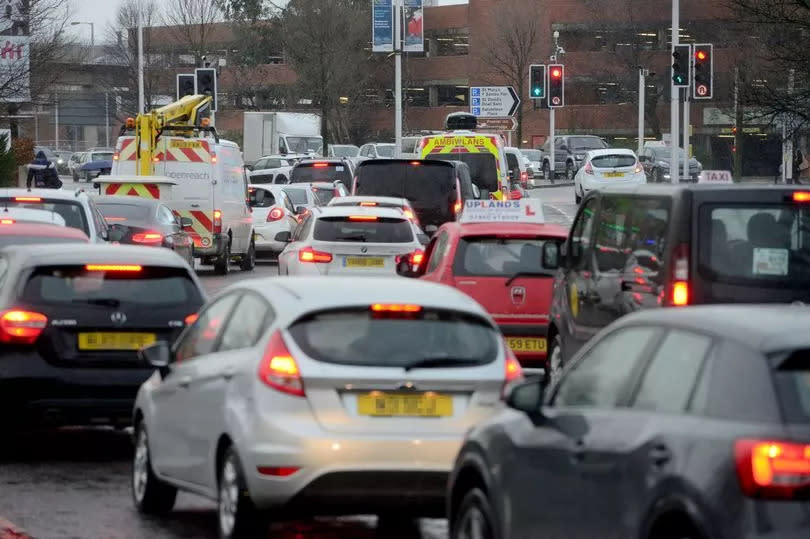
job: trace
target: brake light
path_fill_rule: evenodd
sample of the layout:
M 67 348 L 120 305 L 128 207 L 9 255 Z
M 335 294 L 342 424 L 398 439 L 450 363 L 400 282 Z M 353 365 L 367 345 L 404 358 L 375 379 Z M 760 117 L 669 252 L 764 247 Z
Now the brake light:
M 194 324 L 193 323 L 199 318 L 199 314 L 197 313 L 192 313 L 185 317 L 184 321 L 186 326 Z
M 15 220 L 13 219 L 0 219 L 0 224 L 5 225 L 10 225 L 15 224 Z
M 348 217 L 349 221 L 377 221 L 379 217 L 375 216 L 357 215 L 356 215 L 354 216 L 350 216 Z
M 414 221 L 415 221 L 416 217 L 413 211 L 407 208 L 402 210 L 404 214 L 409 220 Z
M 126 221 L 126 218 L 124 217 L 108 216 L 110 217 L 105 217 L 105 221 L 110 222 L 119 222 Z
M 594 171 L 591 162 L 587 162 L 584 167 L 584 171 L 586 174 L 593 175 L 594 173 Z
M 508 385 L 515 381 L 523 378 L 523 372 L 519 362 L 511 348 L 504 342 L 505 361 L 504 368 L 504 382 L 501 393 L 501 399 L 505 398 Z
M 520 175 L 520 181 L 524 184 L 526 184 L 528 181 L 528 173 L 527 171 L 523 171 Z
M 41 197 L 15 197 L 15 201 L 20 202 L 40 202 L 42 201 Z
M 47 325 L 48 319 L 45 315 L 40 313 L 20 310 L 9 310 L 2 313 L 0 317 L 0 342 L 8 343 L 27 344 L 33 344 L 40 335 Z
M 670 301 L 673 306 L 686 306 L 689 302 L 690 289 L 689 280 L 689 244 L 680 244 L 674 249 L 672 257 L 672 283 L 671 288 Z
M 107 264 L 89 264 L 84 267 L 88 271 L 120 272 L 138 272 L 142 271 L 142 265 Z
M 453 210 L 455 214 L 457 214 L 461 212 L 462 208 L 462 204 L 461 200 L 457 200 L 454 204 L 453 206 Z
M 363 207 L 376 207 L 378 204 L 375 202 L 360 202 L 360 204 L 359 205 Z
M 118 161 L 120 157 L 118 153 L 114 153 L 113 158 L 114 161 Z
M 275 207 L 267 214 L 266 222 L 273 222 L 282 219 L 285 215 L 283 208 Z
M 330 263 L 333 258 L 331 253 L 322 252 L 314 250 L 308 247 L 300 250 L 299 253 L 299 261 L 309 263 Z
M 792 198 L 794 202 L 798 202 L 803 203 L 810 202 L 810 192 L 802 191 L 798 191 L 793 193 Z
M 147 232 L 143 233 L 137 233 L 132 236 L 132 241 L 136 243 L 151 245 L 157 245 L 163 243 L 163 235 L 158 232 Z
M 419 166 L 421 163 L 418 161 L 412 161 L 411 160 L 410 165 L 415 166 Z
M 689 301 L 689 287 L 687 282 L 677 281 L 673 284 L 672 299 L 672 304 L 675 306 L 684 306 L 688 305 Z
M 410 304 L 382 304 L 378 303 L 370 306 L 370 309 L 375 312 L 414 313 L 419 312 L 423 309 L 420 305 Z
M 297 467 L 272 467 L 260 466 L 256 468 L 260 474 L 278 477 L 287 477 L 292 475 L 296 473 L 301 468 Z
M 285 344 L 281 331 L 277 330 L 270 338 L 263 358 L 260 364 L 258 374 L 260 380 L 268 386 L 281 392 L 296 396 L 305 396 L 303 383 L 298 366 Z
M 215 209 L 213 213 L 213 233 L 218 234 L 222 232 L 222 214 L 221 210 Z
M 643 172 L 643 166 L 638 162 L 637 162 L 634 168 L 633 172 L 637 174 Z
M 810 499 L 810 444 L 750 439 L 742 439 L 735 442 L 734 450 L 737 473 L 741 489 L 746 496 L 758 498 L 783 499 Z
M 326 163 L 318 162 L 320 163 L 315 163 L 314 162 L 313 167 L 318 168 L 326 168 L 330 164 Z
M 212 164 L 216 164 L 218 160 L 216 155 L 212 155 L 211 158 L 211 160 Z
M 398 264 L 404 259 L 407 259 L 408 263 L 415 267 L 419 265 L 423 262 L 424 258 L 424 252 L 421 250 L 417 250 L 413 252 L 405 255 L 397 255 L 395 258 L 395 263 Z

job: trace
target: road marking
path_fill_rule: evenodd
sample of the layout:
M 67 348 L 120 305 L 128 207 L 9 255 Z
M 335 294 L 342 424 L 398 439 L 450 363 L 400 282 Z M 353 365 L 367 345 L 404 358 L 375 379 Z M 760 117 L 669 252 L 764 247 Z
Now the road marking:
M 570 224 L 573 220 L 573 216 L 569 214 L 566 210 L 564 210 L 557 206 L 552 204 L 546 203 L 545 205 L 552 209 L 553 210 L 564 216 L 569 223 Z

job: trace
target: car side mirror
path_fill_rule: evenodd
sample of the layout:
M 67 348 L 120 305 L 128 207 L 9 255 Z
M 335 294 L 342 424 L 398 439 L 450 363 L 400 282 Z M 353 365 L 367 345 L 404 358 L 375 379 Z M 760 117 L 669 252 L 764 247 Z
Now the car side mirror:
M 639 155 L 641 156 L 638 156 L 638 161 L 641 162 L 646 162 L 647 160 L 647 156 L 643 155 Z
M 423 260 L 423 263 L 417 265 L 413 265 L 406 257 L 399 262 L 396 267 L 396 273 L 402 277 L 415 278 L 422 276 L 425 273 L 423 269 L 425 265 Z
M 477 185 L 474 184 L 472 185 L 473 195 L 475 199 L 480 199 L 481 197 L 481 192 Z
M 548 241 L 543 244 L 542 263 L 543 268 L 551 270 L 558 269 L 560 265 L 560 247 L 558 243 L 552 241 Z
M 193 222 L 191 218 L 187 217 L 180 217 L 180 224 L 183 229 L 190 228 L 193 226 Z
M 138 351 L 138 356 L 141 361 L 156 369 L 164 376 L 168 371 L 171 360 L 171 354 L 169 344 L 164 341 L 159 341 L 142 348 Z
M 275 235 L 274 240 L 277 242 L 289 243 L 291 241 L 292 235 L 290 231 L 281 231 L 283 232 L 279 232 Z
M 105 227 L 107 228 L 102 228 L 99 232 L 99 234 L 100 238 L 106 241 L 111 241 L 110 238 L 109 227 Z
M 532 415 L 540 415 L 543 398 L 543 386 L 538 379 L 522 382 L 507 388 L 506 404 L 513 409 Z

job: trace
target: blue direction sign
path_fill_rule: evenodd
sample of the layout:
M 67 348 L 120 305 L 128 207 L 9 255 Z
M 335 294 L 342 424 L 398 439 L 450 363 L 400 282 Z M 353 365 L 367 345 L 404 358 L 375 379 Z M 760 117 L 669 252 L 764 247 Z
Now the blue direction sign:
M 496 87 L 470 87 L 470 113 L 480 117 L 499 118 L 513 116 L 520 104 L 520 100 L 517 94 L 511 86 L 500 86 Z

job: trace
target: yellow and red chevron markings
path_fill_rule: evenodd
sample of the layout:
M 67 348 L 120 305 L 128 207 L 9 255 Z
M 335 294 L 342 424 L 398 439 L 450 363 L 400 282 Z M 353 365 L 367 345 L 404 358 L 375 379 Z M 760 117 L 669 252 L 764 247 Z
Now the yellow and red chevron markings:
M 170 139 L 162 145 L 164 148 L 155 155 L 157 161 L 175 162 L 210 163 L 211 161 L 210 146 L 208 142 L 203 140 L 186 140 Z M 165 147 L 168 143 L 168 148 Z
M 195 247 L 202 248 L 207 248 L 211 246 L 213 227 L 212 216 L 208 212 L 197 210 L 173 210 L 177 216 L 190 218 L 192 222 L 191 230 L 187 230 L 194 242 Z
M 105 195 L 130 196 L 137 196 L 145 198 L 160 199 L 160 189 L 158 184 L 146 183 L 125 183 L 117 184 L 112 183 L 105 186 Z

